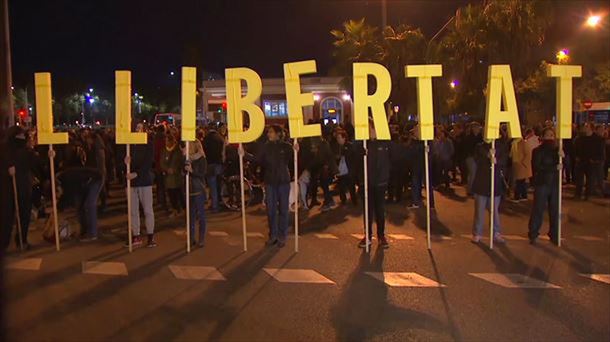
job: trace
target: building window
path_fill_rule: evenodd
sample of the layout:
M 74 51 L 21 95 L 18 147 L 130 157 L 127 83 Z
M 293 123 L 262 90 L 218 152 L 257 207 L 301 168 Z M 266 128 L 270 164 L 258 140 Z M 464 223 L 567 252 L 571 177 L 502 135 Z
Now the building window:
M 340 123 L 342 119 L 343 107 L 342 101 L 335 97 L 329 97 L 324 99 L 321 103 L 322 119 L 323 123 L 326 124 L 330 122 Z

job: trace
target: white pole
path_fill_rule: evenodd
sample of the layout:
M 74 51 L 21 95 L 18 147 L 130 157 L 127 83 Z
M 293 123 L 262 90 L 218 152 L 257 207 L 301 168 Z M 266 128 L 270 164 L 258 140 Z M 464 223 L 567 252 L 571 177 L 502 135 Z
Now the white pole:
M 293 190 L 295 202 L 294 220 L 295 234 L 295 252 L 299 251 L 298 241 L 299 235 L 299 219 L 298 213 L 299 209 L 298 188 L 298 152 L 297 150 L 298 140 L 296 137 L 293 142 L 294 151 L 293 156 L 294 154 L 294 190 Z
M 561 216 L 562 214 L 561 210 L 562 208 L 562 182 L 563 160 L 562 156 L 563 146 L 563 139 L 559 138 L 559 147 L 558 152 L 559 156 L 558 171 L 559 175 L 558 186 L 558 215 L 557 219 L 558 221 L 557 242 L 557 246 L 561 248 L 561 242 L 562 220 Z
M 131 219 L 131 195 L 130 197 L 131 191 L 131 183 L 130 185 L 131 180 L 127 177 L 127 185 L 126 190 L 127 194 L 128 228 L 128 242 L 129 252 L 132 253 L 132 233 L 131 224 L 132 226 Z M 126 157 L 128 161 L 126 164 L 126 175 L 128 176 L 131 172 L 130 163 L 131 165 L 130 154 L 130 144 L 126 144 Z
M 367 253 L 370 251 L 370 246 L 371 242 L 368 234 L 369 228 L 369 212 L 368 183 L 368 157 L 367 144 L 367 140 L 363 140 L 364 154 L 363 158 L 364 164 L 364 203 L 365 233 L 365 239 L 366 245 L 365 249 Z
M 18 201 L 18 197 L 16 181 L 16 176 L 12 174 L 12 177 L 14 200 L 16 216 L 16 221 L 18 230 L 18 234 L 19 246 L 20 251 L 23 250 L 22 228 L 21 223 L 19 205 Z
M 491 147 L 489 155 L 491 163 L 491 181 L 490 204 L 490 249 L 493 249 L 494 227 L 494 212 L 495 198 L 494 194 L 495 182 L 495 161 L 496 163 L 495 139 L 491 141 Z
M 425 151 L 424 157 L 425 165 L 426 199 L 426 211 L 427 219 L 426 223 L 427 239 L 427 244 L 429 251 L 431 248 L 431 242 L 430 231 L 431 227 L 430 210 L 430 195 L 433 190 L 430 188 L 429 171 L 429 149 L 428 140 L 424 140 L 424 153 Z
M 245 205 L 245 201 L 244 178 L 244 171 L 243 158 L 244 152 L 242 143 L 240 143 L 238 148 L 239 150 L 239 156 L 240 178 L 241 204 L 242 224 L 243 248 L 244 252 L 247 251 L 247 234 Z
M 55 155 L 52 143 L 49 146 L 50 167 L 51 189 L 52 199 L 53 219 L 55 235 L 56 250 L 60 252 L 60 242 L 58 226 L 58 214 L 57 207 L 56 190 L 55 179 L 54 156 Z
M 191 242 L 190 229 L 190 173 L 186 172 L 185 180 L 186 184 L 185 188 L 186 188 L 185 194 L 186 198 L 186 233 L 187 253 L 190 253 L 191 245 L 190 240 Z M 185 152 L 187 164 L 190 161 L 189 156 L 189 146 L 190 142 L 186 140 Z M 200 236 L 200 240 L 204 238 Z

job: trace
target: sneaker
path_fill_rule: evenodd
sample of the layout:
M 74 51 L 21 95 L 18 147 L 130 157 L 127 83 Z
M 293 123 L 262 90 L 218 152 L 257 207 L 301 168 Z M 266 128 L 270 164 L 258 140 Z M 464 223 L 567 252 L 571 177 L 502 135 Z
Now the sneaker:
M 147 248 L 152 248 L 157 246 L 157 244 L 156 242 L 153 234 L 149 234 L 148 237 Z
M 522 199 L 518 198 L 512 198 L 508 200 L 512 203 L 518 203 L 522 201 Z
M 385 237 L 381 237 L 379 240 L 379 244 L 383 249 L 387 249 L 389 248 L 389 244 L 386 238 Z
M 496 242 L 502 244 L 506 243 L 506 241 L 502 236 L 500 233 L 495 233 L 494 236 L 494 242 Z
M 198 247 L 203 248 L 205 245 L 205 243 L 202 239 L 197 245 Z
M 537 244 L 536 239 L 537 238 L 530 238 L 529 241 L 530 245 L 535 245 Z
M 421 207 L 417 204 L 413 203 L 414 204 L 410 204 L 410 205 L 406 207 L 409 209 L 417 209 Z
M 132 248 L 134 248 L 141 247 L 143 243 L 142 238 L 139 236 L 133 236 L 132 241 Z M 129 247 L 129 244 L 127 243 L 123 246 L 128 247 Z
M 270 238 L 270 239 L 266 241 L 265 245 L 268 246 L 272 246 L 276 244 L 277 242 L 278 244 L 278 240 L 274 238 Z
M 285 241 L 278 241 L 277 245 L 280 249 L 281 248 L 285 247 L 286 244 Z
M 80 239 L 80 242 L 91 242 L 97 240 L 97 236 L 91 236 L 89 237 L 85 237 Z
M 332 210 L 332 206 L 329 204 L 325 205 L 323 205 L 321 209 L 322 212 L 327 212 L 331 210 Z
M 472 243 L 477 244 L 481 242 L 481 236 L 477 235 L 473 235 L 471 241 Z
M 368 245 L 367 244 L 366 238 L 361 239 L 358 245 L 359 248 L 364 248 Z M 368 243 L 369 247 L 371 245 L 371 241 L 369 239 Z

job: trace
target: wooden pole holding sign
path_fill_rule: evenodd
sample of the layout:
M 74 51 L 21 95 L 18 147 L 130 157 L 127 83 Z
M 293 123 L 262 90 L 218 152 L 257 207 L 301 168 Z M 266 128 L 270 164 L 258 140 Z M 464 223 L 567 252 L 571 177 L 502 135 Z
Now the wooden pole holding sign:
M 14 200 L 15 212 L 16 220 L 18 231 L 19 250 L 22 251 L 23 249 L 22 226 L 21 223 L 20 211 L 18 197 L 16 181 L 16 177 L 13 173 L 12 178 L 13 194 Z
M 115 71 L 115 107 L 116 143 L 126 145 L 126 156 L 125 160 L 126 168 L 127 185 L 126 190 L 127 194 L 128 234 L 128 242 L 129 252 L 132 253 L 132 233 L 131 210 L 132 206 L 131 199 L 131 157 L 130 144 L 147 144 L 147 134 L 144 132 L 131 132 L 131 71 Z
M 490 169 L 491 169 L 490 200 L 489 207 L 490 205 L 490 246 L 489 244 L 490 249 L 493 249 L 494 236 L 495 202 L 495 169 L 496 159 L 495 142 L 494 138 L 491 142 L 491 147 L 489 151 L 489 156 L 491 164 Z
M 196 67 L 182 67 L 181 101 L 182 118 L 181 127 L 181 139 L 186 142 L 186 160 L 190 161 L 189 150 L 189 143 L 196 140 Z M 191 245 L 190 226 L 190 177 L 189 172 L 186 172 L 186 231 L 187 253 L 190 253 Z M 199 236 L 200 242 L 204 241 L 205 236 Z
M 558 170 L 559 174 L 558 187 L 558 218 L 557 245 L 561 247 L 561 241 L 562 223 L 561 218 L 562 196 L 562 176 L 563 154 L 563 139 L 570 139 L 572 136 L 572 122 L 573 84 L 571 79 L 582 76 L 582 67 L 575 65 L 548 65 L 547 70 L 547 76 L 557 78 L 556 87 L 556 111 L 557 129 L 556 136 L 559 141 L 559 147 L 558 151 L 559 157 Z
M 49 152 L 51 191 L 52 199 L 53 219 L 55 238 L 56 250 L 60 251 L 60 241 L 58 225 L 58 218 L 54 160 L 55 154 L 53 144 L 68 144 L 68 134 L 64 132 L 60 133 L 53 132 L 52 94 L 51 73 L 44 73 L 35 73 L 35 97 L 37 112 L 37 124 L 38 132 L 37 137 L 39 145 L 45 144 L 49 144 Z
M 418 115 L 419 117 L 418 133 L 419 139 L 424 140 L 424 156 L 426 191 L 426 221 L 427 243 L 428 249 L 431 250 L 431 237 L 430 198 L 433 191 L 430 187 L 429 172 L 429 148 L 428 141 L 434 139 L 434 124 L 432 86 L 432 77 L 438 77 L 442 76 L 442 65 L 411 65 L 405 66 L 405 76 L 417 78 Z
M 294 220 L 295 248 L 295 252 L 299 252 L 299 245 L 298 241 L 299 237 L 299 199 L 298 194 L 299 196 L 298 177 L 298 143 L 297 138 L 294 138 L 293 144 L 294 178 L 294 186 L 293 193 L 295 201 Z
M 431 223 L 430 210 L 431 212 L 430 203 L 430 199 L 433 189 L 430 188 L 429 171 L 429 149 L 428 140 L 424 140 L 424 153 L 425 175 L 425 180 L 426 186 L 425 184 L 426 196 L 426 225 L 427 245 L 428 249 L 431 249 Z
M 239 142 L 238 151 L 239 156 L 240 178 L 240 185 L 241 213 L 242 225 L 243 245 L 243 249 L 245 253 L 247 250 L 247 230 L 246 221 L 245 200 L 244 177 L 244 167 L 243 158 L 245 153 L 244 151 L 243 144 Z
M 495 185 L 496 150 L 494 141 L 500 137 L 500 124 L 505 122 L 507 125 L 509 138 L 522 138 L 516 100 L 510 67 L 509 65 L 490 65 L 488 72 L 488 81 L 486 95 L 486 111 L 484 137 L 485 141 L 491 141 L 491 147 L 489 153 L 491 164 L 490 170 L 491 174 L 490 197 L 490 249 L 493 249 L 494 227 Z
M 187 253 L 190 253 L 191 245 L 190 240 L 191 242 L 190 229 L 190 173 L 186 171 L 185 176 L 185 193 L 186 199 L 185 197 L 186 209 L 186 235 Z M 185 156 L 186 164 L 190 166 L 189 149 L 189 141 L 187 141 L 185 145 Z M 200 240 L 204 237 L 200 236 Z
M 372 235 L 369 235 L 369 207 L 368 184 L 368 155 L 367 140 L 363 140 L 364 155 L 363 156 L 364 189 L 364 222 L 365 220 L 364 226 L 365 242 L 366 244 L 365 249 L 368 254 L 370 250 L 372 242 Z
M 128 216 L 127 214 L 128 222 L 128 244 L 129 252 L 131 253 L 133 249 L 132 244 L 132 223 L 131 214 L 132 210 L 131 195 L 131 181 L 130 177 L 131 171 L 131 161 L 130 148 L 130 144 L 126 144 L 126 171 L 127 181 L 126 179 L 127 185 L 126 190 L 127 204 L 127 208 Z

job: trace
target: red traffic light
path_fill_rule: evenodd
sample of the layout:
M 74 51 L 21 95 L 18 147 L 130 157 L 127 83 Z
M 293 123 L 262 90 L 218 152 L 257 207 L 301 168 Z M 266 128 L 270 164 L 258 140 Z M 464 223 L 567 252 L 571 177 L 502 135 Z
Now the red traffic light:
M 222 107 L 223 111 L 226 111 L 227 109 L 227 102 L 225 101 L 222 102 Z
M 27 111 L 24 109 L 20 109 L 18 110 L 18 114 L 21 118 L 25 118 L 27 115 Z

